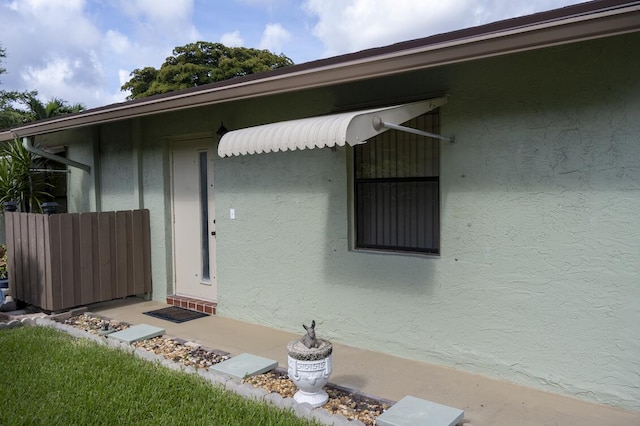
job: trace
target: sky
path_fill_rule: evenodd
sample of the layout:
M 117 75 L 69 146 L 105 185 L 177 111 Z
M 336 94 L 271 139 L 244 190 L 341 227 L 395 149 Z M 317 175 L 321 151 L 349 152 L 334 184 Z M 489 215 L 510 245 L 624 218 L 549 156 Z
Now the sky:
M 288 56 L 296 64 L 446 32 L 565 6 L 581 2 L 569 0 L 0 0 L 0 46 L 5 49 L 6 56 L 0 67 L 7 70 L 0 77 L 0 90 L 37 90 L 43 103 L 56 97 L 71 104 L 82 103 L 89 108 L 125 101 L 128 94 L 119 88 L 130 79 L 132 70 L 150 66 L 159 68 L 175 47 L 198 41 L 219 42 L 226 45 L 265 49 Z

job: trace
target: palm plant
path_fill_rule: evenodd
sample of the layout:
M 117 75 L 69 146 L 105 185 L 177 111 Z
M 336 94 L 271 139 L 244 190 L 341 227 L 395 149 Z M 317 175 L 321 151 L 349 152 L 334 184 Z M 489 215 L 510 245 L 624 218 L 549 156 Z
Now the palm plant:
M 62 115 L 80 112 L 86 109 L 82 103 L 70 104 L 63 100 L 58 98 L 53 98 L 47 102 L 43 102 L 37 98 L 37 91 L 25 92 L 19 92 L 13 91 L 9 92 L 0 90 L 0 129 L 9 128 L 26 123 Z M 26 108 L 19 107 L 23 104 Z
M 53 98 L 45 104 L 37 98 L 35 93 L 32 92 L 27 95 L 24 101 L 27 105 L 33 121 L 38 120 L 45 119 L 56 116 L 84 111 L 85 107 L 82 103 L 77 103 L 73 105 L 69 105 L 66 101 L 58 98 Z
M 24 148 L 18 139 L 8 145 L 0 157 L 0 203 L 15 201 L 18 205 L 19 210 L 23 212 L 41 212 L 41 203 L 53 197 L 49 192 L 52 186 L 46 179 L 45 173 L 36 170 L 41 170 L 44 166 L 44 159 L 35 155 Z

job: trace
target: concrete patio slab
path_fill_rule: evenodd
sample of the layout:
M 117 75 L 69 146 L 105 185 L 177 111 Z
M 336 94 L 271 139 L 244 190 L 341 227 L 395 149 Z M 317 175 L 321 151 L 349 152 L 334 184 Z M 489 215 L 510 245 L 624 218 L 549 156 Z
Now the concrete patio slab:
M 558 424 L 565 426 L 621 426 L 640 425 L 640 412 L 634 412 L 513 384 L 508 382 L 431 364 L 352 347 L 333 341 L 334 353 L 333 373 L 330 380 L 334 384 L 358 390 L 364 393 L 397 401 L 408 395 L 451 406 L 464 408 L 465 420 L 474 426 L 490 426 L 503 425 L 534 426 Z M 139 297 L 88 306 L 89 311 L 120 321 L 132 324 L 147 323 L 165 327 L 167 334 L 233 354 L 250 353 L 276 360 L 283 366 L 287 365 L 287 343 L 300 337 L 300 333 L 293 333 L 215 315 L 200 320 L 177 324 L 149 317 L 142 312 L 168 306 L 164 302 L 146 301 Z
M 461 422 L 464 416 L 464 411 L 455 408 L 411 396 L 406 396 L 399 401 L 376 419 L 376 426 L 453 426 Z
M 274 369 L 277 367 L 278 363 L 277 361 L 247 353 L 243 353 L 217 364 L 209 368 L 210 370 L 235 378 L 242 379 L 246 377 L 265 373 Z
M 165 334 L 165 330 L 162 328 L 146 324 L 140 324 L 123 330 L 109 334 L 108 337 L 112 339 L 116 339 L 130 344 L 134 342 L 159 336 Z

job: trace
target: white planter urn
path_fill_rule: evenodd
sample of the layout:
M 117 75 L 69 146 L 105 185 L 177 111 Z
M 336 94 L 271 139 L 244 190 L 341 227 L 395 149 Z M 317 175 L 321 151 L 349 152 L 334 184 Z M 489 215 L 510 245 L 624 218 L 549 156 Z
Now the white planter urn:
M 325 404 L 329 400 L 329 396 L 322 388 L 328 383 L 331 372 L 331 353 L 334 347 L 326 340 L 316 338 L 316 321 L 311 321 L 311 327 L 301 324 L 308 333 L 300 339 L 290 342 L 287 346 L 287 352 L 289 356 L 289 377 L 299 389 L 293 397 L 298 402 L 307 402 L 315 408 Z
M 300 340 L 296 340 L 289 343 L 287 347 L 288 351 L 288 373 L 289 377 L 299 389 L 294 396 L 295 400 L 300 403 L 308 403 L 315 408 L 324 405 L 328 400 L 328 393 L 322 389 L 327 384 L 332 371 L 332 346 L 330 342 L 322 339 L 316 339 L 318 347 L 309 348 Z

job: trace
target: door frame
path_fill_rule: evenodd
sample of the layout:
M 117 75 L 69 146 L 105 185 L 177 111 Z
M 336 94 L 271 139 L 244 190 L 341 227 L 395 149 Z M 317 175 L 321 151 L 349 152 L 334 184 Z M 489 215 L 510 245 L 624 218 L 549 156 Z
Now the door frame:
M 202 284 L 211 286 L 212 292 L 212 297 L 203 297 L 181 291 L 178 281 L 178 274 L 176 250 L 177 239 L 176 239 L 175 184 L 174 159 L 174 151 L 180 149 L 180 145 L 187 145 L 198 140 L 206 140 L 206 146 L 212 150 L 211 162 L 215 162 L 216 144 L 215 136 L 211 133 L 207 132 L 205 133 L 197 133 L 176 137 L 169 138 L 169 148 L 168 153 L 169 169 L 170 199 L 170 214 L 172 258 L 172 268 L 173 294 L 180 295 L 208 301 L 217 302 L 217 262 L 216 247 L 215 224 L 209 229 L 210 233 L 209 243 L 210 257 L 210 282 Z M 213 217 L 215 222 L 215 183 L 209 194 L 209 219 Z M 211 174 L 209 178 L 209 182 L 215 182 L 213 174 L 215 167 L 215 163 L 213 163 L 210 170 Z M 199 247 L 198 243 L 195 247 Z

